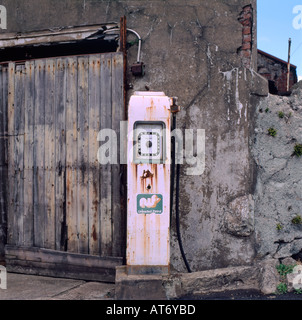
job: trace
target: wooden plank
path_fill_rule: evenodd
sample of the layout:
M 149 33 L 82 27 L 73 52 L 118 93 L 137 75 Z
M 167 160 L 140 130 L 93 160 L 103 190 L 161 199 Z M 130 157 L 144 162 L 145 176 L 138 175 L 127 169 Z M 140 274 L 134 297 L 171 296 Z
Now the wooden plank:
M 35 67 L 35 110 L 34 141 L 34 245 L 43 248 L 45 244 L 45 189 L 45 134 L 45 60 L 36 60 Z
M 8 139 L 7 135 L 8 127 L 8 100 L 7 102 L 8 96 L 8 67 L 4 65 L 1 65 L 0 68 L 0 166 L 3 167 L 7 167 L 7 153 Z M 0 194 L 0 199 L 5 200 L 2 194 Z
M 67 74 L 66 97 L 66 221 L 68 228 L 68 252 L 78 252 L 78 231 L 77 227 L 78 223 L 77 210 L 77 153 L 78 144 L 77 141 L 78 139 L 77 120 L 77 98 L 78 76 L 77 57 L 72 57 L 67 59 L 67 66 L 66 70 Z
M 67 80 L 66 63 L 66 58 L 56 58 L 55 75 L 55 104 L 54 108 L 55 116 L 55 168 L 56 172 L 55 177 L 55 244 L 56 250 L 66 250 L 67 242 L 66 212 L 66 196 L 65 198 L 66 190 L 65 176 L 66 172 L 65 170 L 66 154 L 66 126 L 65 122 L 66 116 L 66 108 L 65 104 L 67 104 L 66 87 Z
M 7 270 L 10 272 L 21 272 L 29 274 L 44 275 L 49 276 L 69 278 L 80 279 L 94 281 L 115 282 L 115 273 L 116 267 L 122 265 L 122 258 L 112 257 L 99 257 L 81 254 L 62 252 L 51 250 L 36 248 L 10 246 L 6 246 L 5 249 Z
M 7 79 L 6 81 L 7 75 L 7 71 L 6 71 L 4 66 L 0 65 L 0 166 L 4 166 L 6 164 L 5 159 L 5 155 L 6 151 L 5 146 L 5 142 L 7 139 L 7 111 L 6 100 L 5 95 L 7 95 Z
M 118 163 L 111 166 L 112 170 L 112 178 L 111 182 L 112 186 L 112 214 L 113 228 L 112 232 L 113 236 L 112 241 L 112 256 L 122 256 L 124 253 L 126 248 L 125 241 L 126 236 L 123 228 L 126 224 L 125 217 L 125 212 L 121 205 L 121 165 L 119 160 Z M 120 123 L 123 119 L 123 111 L 124 113 L 123 104 L 123 56 L 121 52 L 120 54 L 113 54 L 112 61 L 112 128 L 116 133 L 118 138 L 120 136 Z
M 7 191 L 8 179 L 7 156 L 7 126 L 8 122 L 7 115 L 8 77 L 7 66 L 1 65 L 0 68 L 0 264 L 4 257 L 4 245 L 7 241 Z
M 25 92 L 24 111 L 25 115 L 24 117 L 25 121 L 24 128 L 24 188 L 24 208 L 23 227 L 24 237 L 23 242 L 25 246 L 32 246 L 34 242 L 34 227 L 33 223 L 34 219 L 33 210 L 33 165 L 34 161 L 33 157 L 34 127 L 34 97 L 35 75 L 35 65 L 34 61 L 28 61 L 25 65 Z
M 88 165 L 88 147 L 89 149 L 88 141 L 89 137 L 88 128 L 88 56 L 78 58 L 78 110 L 77 108 L 78 120 L 77 126 L 78 134 L 78 138 L 77 171 L 78 171 L 77 178 L 77 210 L 78 220 L 77 218 L 78 226 L 78 243 L 79 253 L 88 253 L 88 200 L 88 173 L 87 169 Z
M 14 206 L 14 187 L 15 183 L 14 166 L 15 161 L 14 152 L 14 143 L 15 141 L 14 136 L 15 132 L 14 128 L 15 108 L 14 104 L 15 104 L 15 63 L 9 63 L 8 76 L 8 231 L 7 240 L 9 244 L 16 244 L 17 240 L 15 231 Z
M 112 255 L 112 200 L 111 196 L 112 192 L 111 177 L 111 167 L 110 163 L 105 165 L 101 165 L 100 175 L 101 187 L 100 193 L 101 197 L 100 207 L 101 211 L 100 231 L 101 239 L 101 255 L 103 256 Z M 112 103 L 111 99 L 112 81 L 112 63 L 111 54 L 103 54 L 101 61 L 101 128 L 103 129 L 108 128 L 108 123 L 110 127 L 111 121 L 111 114 L 112 116 L 111 107 Z
M 15 93 L 14 106 L 15 110 L 14 115 L 14 167 L 15 174 L 14 187 L 14 220 L 15 218 L 14 232 L 16 235 L 16 245 L 23 245 L 23 228 L 24 206 L 24 137 L 24 108 L 25 88 L 24 84 L 25 72 L 25 65 L 16 65 L 15 70 Z
M 100 129 L 100 98 L 101 100 L 100 92 L 101 60 L 99 55 L 95 56 L 94 55 L 89 57 L 89 77 L 88 81 L 89 93 L 89 137 L 88 160 L 89 164 L 88 181 L 88 224 L 89 228 L 88 232 L 89 248 L 89 253 L 93 255 L 100 255 L 100 249 L 99 244 L 100 238 L 99 234 L 100 232 L 99 208 L 100 200 L 99 164 L 97 159 L 97 155 L 99 144 L 97 140 L 97 136 Z
M 51 59 L 47 59 L 46 62 L 45 94 L 45 158 L 45 226 L 44 224 L 45 239 L 44 248 L 51 249 L 55 249 L 55 175 L 55 112 L 54 108 L 55 104 L 55 60 Z
M 4 131 L 5 135 L 7 135 L 8 131 L 8 66 L 6 66 L 2 68 L 3 72 L 3 104 L 5 112 L 3 119 Z M 5 163 L 7 166 L 8 162 L 8 139 L 7 136 L 4 140 L 5 148 L 6 152 L 5 153 Z

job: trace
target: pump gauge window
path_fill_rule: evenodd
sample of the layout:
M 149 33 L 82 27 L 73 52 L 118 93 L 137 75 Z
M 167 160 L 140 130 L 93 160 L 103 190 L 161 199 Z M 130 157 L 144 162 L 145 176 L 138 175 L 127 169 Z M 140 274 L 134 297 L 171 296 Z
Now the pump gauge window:
M 149 121 L 145 122 L 143 121 L 139 121 L 134 123 L 134 163 L 162 163 L 164 159 L 164 147 L 165 143 L 164 138 L 164 133 L 165 125 L 163 122 L 155 121 Z

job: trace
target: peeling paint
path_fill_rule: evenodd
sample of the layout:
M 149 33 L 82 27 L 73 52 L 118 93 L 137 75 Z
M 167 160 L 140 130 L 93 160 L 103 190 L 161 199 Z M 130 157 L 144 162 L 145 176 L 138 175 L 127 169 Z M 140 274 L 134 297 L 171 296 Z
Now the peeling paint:
M 223 72 L 219 69 L 219 73 L 222 74 L 223 74 L 224 78 L 224 80 L 227 80 L 225 81 L 230 82 L 232 79 L 232 75 L 234 71 L 237 71 L 238 73 L 238 68 L 233 68 L 233 69 Z
M 242 118 L 241 112 L 242 114 L 243 105 L 240 101 L 239 94 L 239 71 L 237 68 L 236 77 L 236 85 L 235 98 L 236 102 L 237 110 L 239 114 L 239 119 L 237 120 L 237 124 L 240 124 L 241 116 Z
M 236 108 L 239 115 L 237 122 L 239 125 L 242 117 L 242 111 L 244 107 L 240 100 L 239 87 L 239 72 L 240 74 L 239 68 L 233 68 L 233 69 L 226 71 L 223 72 L 219 70 L 219 73 L 223 75 L 224 79 L 227 83 L 227 87 L 228 93 L 227 95 L 228 99 L 228 103 L 231 103 L 230 99 L 231 95 L 230 90 L 231 92 L 231 82 L 233 79 L 233 74 L 235 71 L 235 87 L 236 85 L 235 92 L 235 98 Z M 227 115 L 227 119 L 230 120 L 230 110 L 228 107 Z M 247 114 L 245 110 L 244 117 L 245 117 L 245 121 L 247 120 L 246 118 Z M 244 75 L 246 78 L 246 73 Z
M 209 45 L 207 48 L 207 57 L 210 62 L 211 66 L 213 66 L 213 61 L 211 52 L 210 47 Z

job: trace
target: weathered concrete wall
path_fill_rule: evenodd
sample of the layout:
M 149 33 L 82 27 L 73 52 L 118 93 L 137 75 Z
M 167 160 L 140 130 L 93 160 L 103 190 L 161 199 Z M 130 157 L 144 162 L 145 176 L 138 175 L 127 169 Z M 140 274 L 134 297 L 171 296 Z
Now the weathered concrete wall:
M 8 32 L 21 32 L 70 26 L 119 21 L 121 16 L 126 15 L 128 28 L 136 30 L 143 39 L 142 60 L 146 65 L 146 75 L 141 78 L 134 78 L 129 71 L 128 82 L 134 86 L 129 95 L 135 90 L 146 90 L 163 91 L 170 96 L 178 96 L 182 109 L 178 116 L 178 128 L 205 129 L 206 135 L 206 165 L 204 173 L 200 176 L 186 176 L 187 164 L 182 165 L 180 209 L 181 229 L 184 248 L 192 271 L 229 266 L 251 264 L 255 256 L 253 195 L 255 184 L 254 164 L 249 149 L 250 136 L 253 131 L 254 114 L 259 96 L 267 94 L 267 83 L 253 71 L 256 67 L 256 0 L 189 0 L 112 1 L 72 0 L 2 0 L 8 11 Z M 172 224 L 171 258 L 173 267 L 180 271 L 185 269 L 180 253 L 175 233 L 175 219 Z M 130 47 L 129 52 L 129 64 L 136 62 L 136 47 Z
M 258 169 L 258 174 L 257 185 L 255 195 L 255 227 L 257 259 L 269 258 L 282 259 L 296 255 L 300 253 L 302 249 L 302 237 L 301 235 L 302 223 L 298 217 L 302 215 L 302 174 L 301 170 L 302 158 L 294 155 L 294 149 L 296 145 L 302 144 L 302 81 L 294 86 L 293 94 L 288 97 L 280 97 L 272 95 L 262 100 L 257 110 L 257 119 L 254 138 L 253 148 L 253 152 Z M 270 128 L 276 129 L 276 135 L 274 136 L 267 134 Z

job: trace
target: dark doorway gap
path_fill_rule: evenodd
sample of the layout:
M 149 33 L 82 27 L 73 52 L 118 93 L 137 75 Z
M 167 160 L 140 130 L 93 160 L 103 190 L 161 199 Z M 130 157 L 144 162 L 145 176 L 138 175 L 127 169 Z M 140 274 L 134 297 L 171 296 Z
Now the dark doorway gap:
M 0 50 L 0 63 L 11 61 L 24 61 L 34 59 L 75 55 L 88 54 L 115 52 L 118 50 L 118 42 L 114 40 L 105 40 L 95 39 L 91 40 L 85 39 L 85 40 L 63 43 L 45 43 L 37 45 L 32 45 L 20 46 L 4 48 Z

